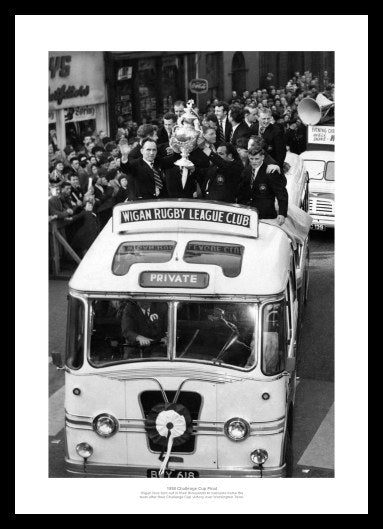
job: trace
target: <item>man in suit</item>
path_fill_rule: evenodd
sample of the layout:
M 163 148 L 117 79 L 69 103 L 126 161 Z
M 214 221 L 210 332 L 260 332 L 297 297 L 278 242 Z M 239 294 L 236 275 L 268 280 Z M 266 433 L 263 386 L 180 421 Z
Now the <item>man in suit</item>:
M 195 198 L 197 195 L 197 181 L 195 171 L 195 167 L 188 169 L 184 176 L 183 168 L 177 165 L 173 165 L 172 167 L 169 167 L 164 170 L 165 180 L 167 192 L 169 198 Z
M 272 115 L 270 109 L 264 108 L 259 111 L 259 121 L 255 126 L 256 135 L 260 136 L 264 141 L 266 145 L 266 151 L 276 162 L 283 172 L 283 165 L 286 155 L 286 145 L 284 135 L 279 126 L 271 124 L 271 119 Z
M 276 171 L 271 171 L 267 174 L 267 163 L 265 160 L 265 152 L 259 145 L 249 148 L 248 153 L 250 165 L 243 170 L 241 183 L 238 190 L 238 202 L 258 209 L 260 219 L 272 219 L 276 218 L 279 225 L 283 224 L 287 215 L 288 203 L 288 194 L 286 188 L 286 178 Z M 277 215 L 275 207 L 275 199 L 277 199 L 279 210 Z
M 177 121 L 177 117 L 175 114 L 168 112 L 163 117 L 164 125 L 158 131 L 158 141 L 157 139 L 158 148 L 157 157 L 161 158 L 167 155 L 171 154 L 172 150 L 169 146 L 169 141 L 172 135 L 172 128 L 176 125 Z
M 243 169 L 243 165 L 237 154 L 235 147 L 230 143 L 221 143 L 218 148 L 216 153 L 207 146 L 203 149 L 204 154 L 208 157 L 212 165 L 207 169 L 199 169 L 200 180 L 203 176 L 203 188 L 204 198 L 210 200 L 214 200 L 232 203 L 236 202 L 237 190 L 241 180 L 241 176 Z
M 76 222 L 78 227 L 71 241 L 71 245 L 75 252 L 82 258 L 93 243 L 100 231 L 100 225 L 97 216 L 93 211 L 93 201 L 88 199 L 85 203 L 85 208 L 77 215 L 72 218 Z
M 134 186 L 133 195 L 135 199 L 149 199 L 162 198 L 167 196 L 164 182 L 161 176 L 161 171 L 159 166 L 155 164 L 155 160 L 157 153 L 157 143 L 149 137 L 143 140 L 141 147 L 141 158 L 134 160 L 129 160 L 129 154 L 131 150 L 130 146 L 126 143 L 120 144 L 121 156 L 121 171 L 128 175 L 129 185 Z
M 244 114 L 241 108 L 235 106 L 230 109 L 228 116 L 229 122 L 232 128 L 230 136 L 230 142 L 234 147 L 236 144 L 236 140 L 241 137 L 245 137 L 249 138 L 251 133 L 248 127 L 244 122 Z
M 231 125 L 228 119 L 229 106 L 226 102 L 218 101 L 214 107 L 215 114 L 218 119 L 217 140 L 220 142 L 229 142 L 231 133 Z
M 185 105 L 184 101 L 180 100 L 176 100 L 174 104 L 174 113 L 177 117 L 177 119 L 181 117 L 185 112 Z
M 121 320 L 121 332 L 128 344 L 125 348 L 124 354 L 124 358 L 128 358 L 130 353 L 138 352 L 134 349 L 134 345 L 138 345 L 142 347 L 150 346 L 153 341 L 160 342 L 160 346 L 156 347 L 157 351 L 166 352 L 164 347 L 167 343 L 166 333 L 167 329 L 167 303 L 152 303 L 147 300 L 141 300 L 139 301 L 128 301 L 123 310 Z M 149 353 L 154 353 L 151 347 Z
M 89 179 L 88 174 L 84 168 L 80 166 L 80 161 L 78 157 L 73 157 L 70 162 L 71 173 L 76 176 L 78 177 L 80 186 L 84 193 L 87 191 L 88 185 L 88 181 Z
M 149 124 L 143 124 L 138 128 L 137 135 L 139 139 L 139 143 L 130 151 L 129 156 L 129 161 L 140 159 L 142 158 L 142 146 L 144 139 L 149 138 L 157 143 L 158 138 L 157 127 L 153 125 Z
M 253 106 L 249 105 L 244 107 L 244 122 L 247 126 L 251 135 L 255 135 L 256 134 L 255 129 L 255 125 L 258 121 L 258 110 L 256 106 Z

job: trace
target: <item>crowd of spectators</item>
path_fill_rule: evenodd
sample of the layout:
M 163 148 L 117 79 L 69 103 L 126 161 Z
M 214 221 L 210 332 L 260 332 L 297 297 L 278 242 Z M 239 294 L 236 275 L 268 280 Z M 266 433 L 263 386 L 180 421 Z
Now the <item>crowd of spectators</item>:
M 104 131 L 91 131 L 80 140 L 75 139 L 63 149 L 59 150 L 54 129 L 49 135 L 49 222 L 55 221 L 55 226 L 81 258 L 110 218 L 114 204 L 136 199 L 129 175 L 121 165 L 122 152 L 121 145 L 128 146 L 130 161 L 142 158 L 142 147 L 148 138 L 157 145 L 157 157 L 169 157 L 173 152 L 169 144 L 172 128 L 185 110 L 185 102 L 177 101 L 174 105 L 174 110 L 148 123 L 125 122 L 120 118 L 116 136 L 110 139 Z M 249 139 L 263 136 L 264 128 L 271 124 L 274 131 L 269 140 L 265 132 L 266 151 L 283 172 L 283 162 L 286 149 L 298 154 L 306 149 L 306 128 L 298 115 L 297 108 L 300 101 L 306 97 L 315 98 L 321 91 L 329 100 L 334 100 L 334 85 L 325 71 L 320 79 L 307 71 L 302 74 L 297 71 L 283 88 L 275 86 L 272 73 L 268 74 L 261 84 L 262 88 L 243 91 L 241 95 L 233 91 L 230 101 L 209 100 L 204 111 L 197 109 L 203 131 L 206 146 L 216 152 L 220 145 L 224 147 L 223 155 L 238 162 L 243 169 L 248 166 Z M 229 125 L 222 128 L 222 117 L 228 119 Z M 165 182 L 171 171 L 161 173 Z

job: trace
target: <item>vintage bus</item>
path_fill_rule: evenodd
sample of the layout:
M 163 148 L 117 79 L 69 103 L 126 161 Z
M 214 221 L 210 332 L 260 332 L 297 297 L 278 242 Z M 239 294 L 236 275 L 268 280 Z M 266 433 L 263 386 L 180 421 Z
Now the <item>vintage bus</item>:
M 301 267 L 301 287 L 306 273 L 308 237 L 294 236 L 294 230 L 282 229 L 273 221 L 260 221 L 255 208 L 210 201 L 164 199 L 123 203 L 114 207 L 113 216 L 84 257 L 70 281 L 65 372 L 65 390 L 66 468 L 69 472 L 92 476 L 203 478 L 208 477 L 289 477 L 292 473 L 292 438 L 296 380 L 297 343 L 299 336 L 299 315 L 305 297 L 297 282 L 297 272 Z M 57 356 L 54 364 L 61 366 Z
M 300 155 L 309 174 L 309 184 L 310 188 L 309 199 L 309 212 L 313 220 L 312 229 L 324 231 L 328 228 L 335 228 L 335 155 L 334 150 L 307 150 Z

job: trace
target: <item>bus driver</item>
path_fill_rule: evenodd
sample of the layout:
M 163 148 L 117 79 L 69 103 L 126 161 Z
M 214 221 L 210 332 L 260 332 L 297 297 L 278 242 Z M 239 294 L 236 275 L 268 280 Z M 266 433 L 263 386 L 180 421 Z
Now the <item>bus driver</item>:
M 125 347 L 124 358 L 128 358 L 129 352 L 137 351 L 133 346 L 138 344 L 141 348 L 149 346 L 154 342 L 163 346 L 167 344 L 166 332 L 167 330 L 167 320 L 166 315 L 167 307 L 166 303 L 152 303 L 146 299 L 138 301 L 128 301 L 123 311 L 121 321 L 121 330 L 123 336 L 131 347 Z

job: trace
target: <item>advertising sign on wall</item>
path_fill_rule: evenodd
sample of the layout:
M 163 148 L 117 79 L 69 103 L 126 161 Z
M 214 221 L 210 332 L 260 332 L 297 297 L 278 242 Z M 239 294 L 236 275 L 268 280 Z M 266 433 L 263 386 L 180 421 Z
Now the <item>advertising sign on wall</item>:
M 54 110 L 71 107 L 100 104 L 106 102 L 104 63 L 102 52 L 50 52 L 49 57 L 49 109 Z
M 82 106 L 80 107 L 71 107 L 65 109 L 65 122 L 75 122 L 87 120 L 92 119 L 96 119 L 96 106 Z

